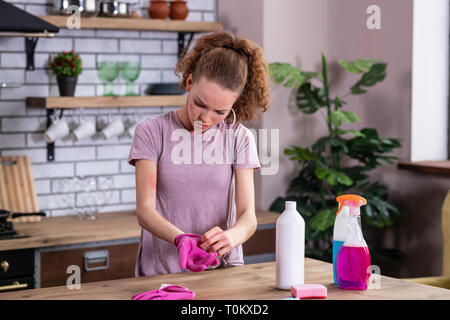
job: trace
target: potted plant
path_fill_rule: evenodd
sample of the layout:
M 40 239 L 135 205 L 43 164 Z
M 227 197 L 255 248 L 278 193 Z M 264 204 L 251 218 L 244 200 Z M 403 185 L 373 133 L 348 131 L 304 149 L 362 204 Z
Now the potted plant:
M 284 201 L 296 201 L 300 212 L 305 220 L 306 236 L 306 255 L 322 260 L 331 261 L 332 253 L 332 236 L 335 217 L 338 205 L 335 199 L 340 195 L 347 193 L 359 194 L 367 199 L 367 204 L 361 208 L 362 226 L 380 228 L 392 226 L 400 216 L 399 210 L 388 202 L 388 188 L 370 177 L 370 171 L 384 164 L 392 164 L 397 157 L 385 155 L 402 146 L 397 139 L 380 137 L 375 128 L 365 128 L 358 130 L 343 128 L 343 124 L 351 124 L 361 120 L 359 116 L 353 112 L 344 110 L 346 96 L 365 94 L 367 88 L 385 80 L 387 64 L 374 59 L 358 59 L 354 61 L 339 60 L 339 65 L 347 71 L 361 76 L 346 95 L 332 97 L 330 93 L 326 57 L 322 54 L 322 70 L 318 72 L 306 72 L 287 63 L 273 63 L 269 65 L 270 76 L 275 82 L 296 90 L 296 103 L 299 110 L 308 115 L 326 109 L 325 121 L 328 129 L 328 134 L 320 138 L 310 147 L 292 146 L 284 150 L 284 154 L 299 164 L 299 174 L 290 182 L 286 197 L 278 197 L 272 204 L 269 210 L 280 212 L 284 211 Z M 386 257 L 387 253 L 399 258 L 398 251 L 390 249 L 370 250 L 380 258 Z
M 57 81 L 61 97 L 62 96 L 74 96 L 78 76 L 82 71 L 82 62 L 78 54 L 76 54 L 73 50 L 69 52 L 64 51 L 55 56 L 49 64 L 49 66 L 57 78 Z

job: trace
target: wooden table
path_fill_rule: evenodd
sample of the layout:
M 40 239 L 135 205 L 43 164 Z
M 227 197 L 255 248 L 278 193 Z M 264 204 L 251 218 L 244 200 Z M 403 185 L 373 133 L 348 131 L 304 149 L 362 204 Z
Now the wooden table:
M 141 233 L 141 228 L 138 224 L 135 211 L 121 211 L 123 212 L 102 213 L 97 215 L 97 219 L 92 221 L 84 220 L 80 220 L 77 215 L 48 218 L 43 218 L 40 222 L 22 223 L 14 223 L 14 227 L 19 235 L 26 235 L 29 237 L 4 240 L 0 240 L 0 251 L 7 250 L 13 250 L 31 248 L 38 248 L 92 242 L 96 242 L 121 239 L 135 238 L 139 238 Z M 258 223 L 258 228 L 265 226 L 273 226 L 279 216 L 278 213 L 262 211 L 257 211 L 256 215 Z
M 176 274 L 115 280 L 109 281 L 81 284 L 81 289 L 70 290 L 65 286 L 12 292 L 0 294 L 0 300 L 7 299 L 67 299 L 94 300 L 98 299 L 121 300 L 130 300 L 134 294 L 157 289 L 164 283 L 182 285 L 196 292 L 196 300 L 280 300 L 290 296 L 290 292 L 275 289 L 275 261 L 266 263 L 254 264 L 237 267 L 211 270 L 198 273 L 184 272 Z M 305 282 L 324 284 L 328 290 L 328 299 L 337 300 L 386 299 L 390 300 L 421 299 L 450 299 L 450 290 L 418 284 L 399 279 L 381 276 L 380 289 L 374 289 L 363 291 L 353 291 L 341 290 L 333 284 L 332 265 L 327 263 L 311 259 L 305 259 Z

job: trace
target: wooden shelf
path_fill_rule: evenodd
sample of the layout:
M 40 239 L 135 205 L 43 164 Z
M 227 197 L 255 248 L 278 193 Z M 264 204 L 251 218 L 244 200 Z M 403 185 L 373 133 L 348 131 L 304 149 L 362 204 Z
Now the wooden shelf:
M 181 106 L 185 104 L 186 96 L 182 95 L 156 95 L 154 96 L 135 96 L 99 97 L 26 97 L 26 103 L 27 107 L 36 107 L 50 109 L 90 108 L 102 108 L 125 107 L 150 107 L 173 106 Z
M 450 160 L 442 160 L 440 161 L 430 161 L 408 162 L 398 162 L 398 169 L 410 170 L 425 173 L 445 175 L 450 175 Z
M 185 32 L 211 32 L 221 30 L 224 28 L 220 22 L 205 22 L 193 21 L 171 20 L 136 18 L 95 17 L 82 17 L 80 23 L 82 29 L 111 29 L 134 30 L 174 31 Z M 46 16 L 40 16 L 38 17 L 60 28 L 67 28 L 67 22 L 68 16 L 56 15 L 50 15 Z

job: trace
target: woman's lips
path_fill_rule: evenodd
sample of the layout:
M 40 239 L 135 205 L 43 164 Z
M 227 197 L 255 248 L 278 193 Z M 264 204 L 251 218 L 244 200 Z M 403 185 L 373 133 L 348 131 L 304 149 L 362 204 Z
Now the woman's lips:
M 201 121 L 196 120 L 195 122 L 194 120 L 194 127 L 200 128 L 199 127 L 201 126 L 202 129 L 208 128 L 211 126 L 203 124 Z

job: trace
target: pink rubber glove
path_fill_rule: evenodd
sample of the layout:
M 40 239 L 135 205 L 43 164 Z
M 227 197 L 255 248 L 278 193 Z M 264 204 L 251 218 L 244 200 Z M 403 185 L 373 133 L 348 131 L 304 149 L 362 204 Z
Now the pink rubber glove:
M 201 235 L 197 234 L 181 234 L 174 239 L 174 243 L 178 250 L 180 266 L 183 270 L 187 268 L 189 270 L 195 272 L 201 272 L 209 266 L 214 266 L 220 263 L 217 257 L 217 252 L 208 253 L 199 247 Z
M 195 293 L 182 286 L 176 285 L 171 285 L 163 288 L 159 290 L 154 290 L 137 294 L 132 297 L 132 300 L 193 300 L 195 297 Z

